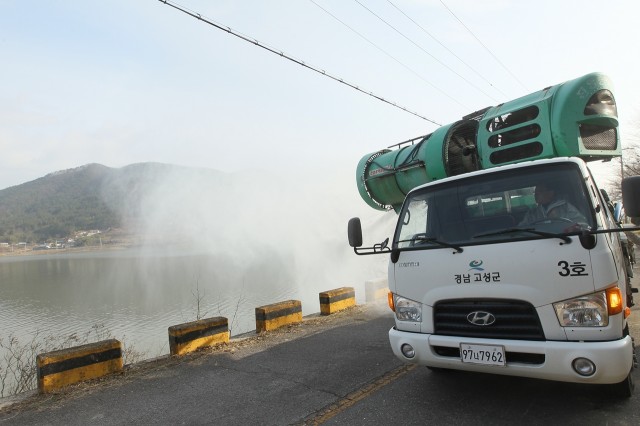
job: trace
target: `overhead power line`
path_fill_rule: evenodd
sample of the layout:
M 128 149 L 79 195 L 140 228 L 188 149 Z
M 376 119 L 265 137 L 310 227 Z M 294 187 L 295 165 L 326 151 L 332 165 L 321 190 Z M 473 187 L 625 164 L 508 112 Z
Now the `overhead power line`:
M 448 93 L 436 86 L 432 83 L 426 79 L 416 71 L 396 58 L 350 26 L 326 9 L 313 0 L 308 0 L 311 2 L 324 12 L 343 25 L 360 37 L 377 49 L 396 62 L 415 75 L 422 80 L 427 84 L 462 107 L 468 109 L 469 107 L 460 102 L 454 98 Z
M 202 16 L 202 15 L 176 3 L 166 0 L 159 0 L 159 1 L 188 15 L 212 26 L 250 43 L 295 63 L 354 89 L 415 116 L 439 126 L 442 125 L 437 122 L 373 93 L 363 89 L 338 77 L 334 76 L 319 68 L 310 65 L 301 60 L 292 57 L 277 49 L 268 46 L 260 42 L 256 39 L 240 34 L 229 27 L 222 25 Z
M 359 0 L 353 0 L 377 18 L 396 32 L 419 49 L 425 53 L 441 65 L 464 81 L 472 87 L 481 93 L 493 100 L 497 102 L 499 101 L 492 96 L 483 90 L 460 74 L 452 68 L 447 65 L 437 58 L 432 54 L 420 45 L 411 39 L 399 30 L 385 20 L 366 6 Z
M 473 72 L 493 88 L 499 92 L 504 96 L 507 97 L 507 95 L 476 70 L 476 69 L 467 63 L 455 53 L 417 22 L 390 0 L 386 0 L 390 4 L 403 15 L 412 22 L 419 28 L 427 35 L 441 46 L 457 59 L 469 69 Z
M 528 90 L 522 81 L 508 68 L 507 68 L 489 48 L 470 30 L 442 0 L 440 0 L 441 3 L 451 14 L 479 43 L 508 73 L 526 90 Z

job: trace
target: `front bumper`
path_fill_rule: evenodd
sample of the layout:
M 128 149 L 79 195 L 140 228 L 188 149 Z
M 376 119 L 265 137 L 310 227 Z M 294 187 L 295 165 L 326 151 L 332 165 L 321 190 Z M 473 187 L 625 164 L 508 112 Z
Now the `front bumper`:
M 633 349 L 631 336 L 627 336 L 619 340 L 596 342 L 532 341 L 485 339 L 446 336 L 399 331 L 393 328 L 389 332 L 389 338 L 394 355 L 405 362 L 434 367 L 506 375 L 579 383 L 609 384 L 622 382 L 631 371 L 633 360 Z M 506 367 L 462 363 L 458 351 L 461 343 L 469 343 L 504 346 L 507 357 Z M 592 376 L 584 377 L 576 373 L 571 366 L 575 358 L 587 358 L 595 364 L 596 370 Z M 400 349 L 403 344 L 409 344 L 415 349 L 415 356 L 409 359 L 404 356 Z

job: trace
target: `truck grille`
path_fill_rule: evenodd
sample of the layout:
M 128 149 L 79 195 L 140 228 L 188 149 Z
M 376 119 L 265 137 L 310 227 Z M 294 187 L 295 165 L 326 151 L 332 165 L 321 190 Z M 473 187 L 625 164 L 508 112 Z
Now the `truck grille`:
M 440 302 L 434 306 L 434 334 L 439 335 L 461 336 L 466 337 L 500 339 L 527 340 L 546 340 L 535 308 L 529 303 L 513 300 L 449 300 Z M 468 319 L 469 315 L 475 312 L 490 313 L 496 321 L 489 325 L 474 325 Z

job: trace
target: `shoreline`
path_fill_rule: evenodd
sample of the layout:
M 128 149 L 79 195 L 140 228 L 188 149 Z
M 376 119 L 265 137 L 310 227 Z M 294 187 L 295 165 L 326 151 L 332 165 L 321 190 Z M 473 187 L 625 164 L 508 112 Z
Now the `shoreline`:
M 32 249 L 16 251 L 6 251 L 0 252 L 0 257 L 19 257 L 30 256 L 47 255 L 69 253 L 94 252 L 103 251 L 110 251 L 130 249 L 138 246 L 133 244 L 118 243 L 116 244 L 104 244 L 101 246 L 86 246 L 76 247 L 60 248 L 42 249 L 36 250 Z

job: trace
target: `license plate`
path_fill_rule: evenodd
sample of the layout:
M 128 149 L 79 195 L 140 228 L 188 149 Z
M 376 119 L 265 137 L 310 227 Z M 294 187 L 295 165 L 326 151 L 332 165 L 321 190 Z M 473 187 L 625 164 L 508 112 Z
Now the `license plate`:
M 462 362 L 467 363 L 501 366 L 506 366 L 506 361 L 504 347 L 496 345 L 482 345 L 462 343 L 460 345 L 460 355 Z

